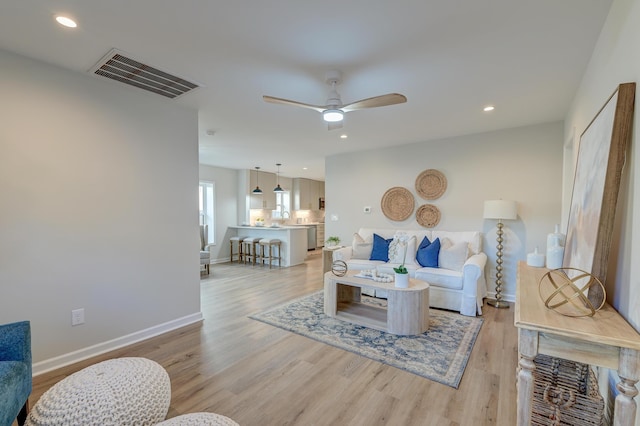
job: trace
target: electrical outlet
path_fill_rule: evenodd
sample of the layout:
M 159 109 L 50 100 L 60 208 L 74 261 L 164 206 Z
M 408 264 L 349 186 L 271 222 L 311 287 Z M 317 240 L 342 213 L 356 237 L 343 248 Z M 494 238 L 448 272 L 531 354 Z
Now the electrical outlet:
M 78 309 L 72 310 L 71 315 L 71 325 L 74 326 L 80 325 L 85 323 L 85 315 L 84 308 L 82 308 Z
M 365 206 L 363 210 L 365 214 L 370 214 L 371 212 L 371 206 Z

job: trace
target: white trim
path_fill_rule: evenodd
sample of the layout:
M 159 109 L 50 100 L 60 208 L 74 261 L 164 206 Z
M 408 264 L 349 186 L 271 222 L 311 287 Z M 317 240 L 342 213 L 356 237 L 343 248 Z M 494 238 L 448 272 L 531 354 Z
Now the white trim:
M 210 223 L 205 220 L 205 224 L 209 225 L 209 234 L 207 237 L 207 241 L 208 245 L 215 245 L 217 236 L 216 229 L 216 186 L 215 181 L 203 180 L 199 180 L 199 187 L 204 185 L 205 189 L 204 200 L 203 200 L 206 204 L 210 204 L 211 210 L 206 206 L 204 206 L 204 211 L 211 219 Z M 206 190 L 209 185 L 211 189 L 211 197 L 208 196 Z M 202 214 L 202 210 L 200 213 Z
M 512 294 L 502 293 L 501 295 L 503 301 L 515 303 L 516 298 L 514 294 Z M 495 295 L 496 295 L 495 291 L 491 292 L 488 291 L 486 297 L 485 295 L 485 300 L 488 300 L 495 299 Z M 504 289 L 504 284 L 503 287 Z
M 62 355 L 32 364 L 33 376 L 37 376 L 62 367 L 96 356 L 160 335 L 168 332 L 203 320 L 202 312 L 198 312 L 142 330 L 104 342 L 81 349 Z

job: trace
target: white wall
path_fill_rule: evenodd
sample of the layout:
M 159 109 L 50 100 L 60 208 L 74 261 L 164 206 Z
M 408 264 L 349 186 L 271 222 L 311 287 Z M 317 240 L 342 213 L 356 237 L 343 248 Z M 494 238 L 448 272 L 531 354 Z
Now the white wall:
M 32 326 L 32 346 L 36 372 L 100 352 L 162 330 L 200 319 L 197 186 L 198 182 L 197 112 L 180 107 L 174 102 L 121 85 L 0 51 L 0 201 L 0 323 L 30 319 Z M 71 309 L 85 308 L 86 324 L 71 328 Z
M 435 229 L 456 231 L 479 230 L 485 234 L 484 248 L 489 258 L 487 277 L 495 267 L 496 221 L 483 219 L 483 202 L 490 199 L 510 199 L 518 202 L 518 220 L 505 222 L 504 281 L 503 294 L 507 300 L 515 300 L 516 261 L 523 259 L 538 246 L 545 251 L 546 236 L 560 220 L 561 211 L 563 128 L 561 122 L 540 125 L 420 143 L 391 148 L 332 156 L 326 159 L 326 236 L 338 235 L 344 244 L 350 244 L 354 233 L 359 227 L 420 228 L 414 216 L 403 222 L 395 222 L 386 218 L 381 211 L 380 202 L 385 191 L 394 186 L 406 187 L 414 194 L 417 209 L 420 205 L 428 203 L 436 205 L 441 212 L 441 220 Z M 447 177 L 448 187 L 443 196 L 435 201 L 422 200 L 415 190 L 415 179 L 424 170 L 430 168 L 440 170 Z M 362 213 L 365 206 L 372 206 L 372 214 Z M 488 283 L 490 293 L 494 290 L 496 284 L 492 281 Z M 332 221 L 332 215 L 338 215 L 338 221 Z
M 565 121 L 565 135 L 569 135 L 575 128 L 577 135 L 581 134 L 619 84 L 627 82 L 640 83 L 640 55 L 638 49 L 640 45 L 640 1 L 628 0 L 614 0 L 610 12 L 583 78 L 580 87 Z M 640 199 L 640 176 L 635 169 L 636 164 L 640 164 L 640 150 L 637 145 L 640 125 L 640 102 L 636 93 L 633 133 L 623 173 L 616 215 L 616 227 L 606 282 L 607 299 L 636 330 L 640 330 L 640 264 L 637 260 L 640 256 L 640 217 L 635 202 Z M 615 389 L 602 389 L 606 385 L 617 380 L 617 376 L 609 379 L 600 380 L 601 392 L 607 395 L 611 392 L 615 394 Z M 637 416 L 635 425 L 640 426 L 640 416 Z M 566 174 L 573 174 L 573 169 L 567 169 Z M 640 397 L 635 397 L 636 403 L 640 403 Z M 573 142 L 578 143 L 579 137 L 575 137 Z
M 215 204 L 214 208 L 215 220 L 215 231 L 216 239 L 212 255 L 212 263 L 217 263 L 228 261 L 229 257 L 229 239 L 231 235 L 228 230 L 228 226 L 238 224 L 238 175 L 242 171 L 232 169 L 210 166 L 201 164 L 199 167 L 199 177 L 201 181 L 215 182 Z
M 574 138 L 575 143 L 579 143 L 579 136 L 586 128 L 619 84 L 627 82 L 637 82 L 640 87 L 640 55 L 637 48 L 640 43 L 640 2 L 628 0 L 616 0 L 613 5 L 569 113 L 565 125 L 565 133 L 577 128 L 578 137 Z M 636 329 L 640 329 L 640 263 L 632 261 L 640 256 L 640 217 L 634 210 L 634 200 L 640 199 L 640 176 L 635 170 L 635 165 L 639 163 L 640 151 L 637 147 L 640 111 L 640 103 L 636 94 L 633 134 L 624 168 L 616 215 L 619 231 L 615 241 L 606 284 L 609 300 L 616 308 Z M 566 172 L 573 174 L 573 169 Z

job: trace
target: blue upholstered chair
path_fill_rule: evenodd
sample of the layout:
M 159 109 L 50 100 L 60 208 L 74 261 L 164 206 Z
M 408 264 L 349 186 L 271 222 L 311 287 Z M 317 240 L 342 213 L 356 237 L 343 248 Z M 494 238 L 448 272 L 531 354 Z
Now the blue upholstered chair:
M 32 389 L 32 364 L 31 343 L 30 322 L 24 321 L 4 325 L 0 325 L 0 426 L 10 426 L 17 419 L 19 425 L 24 425 L 28 412 L 28 398 Z

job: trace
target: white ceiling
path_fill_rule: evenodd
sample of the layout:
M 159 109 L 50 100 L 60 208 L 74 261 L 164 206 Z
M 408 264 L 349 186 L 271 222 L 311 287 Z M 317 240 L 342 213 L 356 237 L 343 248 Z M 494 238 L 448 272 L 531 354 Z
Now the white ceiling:
M 3 0 L 0 4 L 0 48 L 85 73 L 114 47 L 145 63 L 205 85 L 201 89 L 170 101 L 199 110 L 200 163 L 233 168 L 254 168 L 275 171 L 280 161 L 282 176 L 323 178 L 325 155 L 397 145 L 553 121 L 562 120 L 579 83 L 609 9 L 612 0 L 340 0 L 263 0 L 259 1 L 171 0 Z M 343 72 L 343 82 L 338 89 L 344 103 L 396 91 L 409 98 L 406 104 L 349 112 L 342 130 L 328 131 L 319 113 L 313 110 L 263 103 L 263 94 L 319 105 L 325 104 L 328 92 L 324 74 L 333 68 Z M 57 14 L 67 14 L 80 24 L 75 31 L 60 27 L 52 18 Z M 492 114 L 481 111 L 486 104 L 496 105 Z

